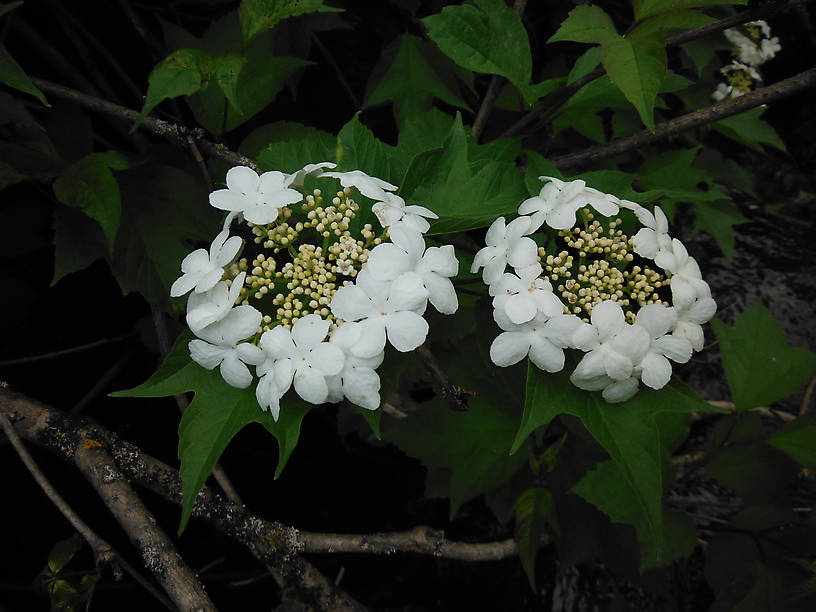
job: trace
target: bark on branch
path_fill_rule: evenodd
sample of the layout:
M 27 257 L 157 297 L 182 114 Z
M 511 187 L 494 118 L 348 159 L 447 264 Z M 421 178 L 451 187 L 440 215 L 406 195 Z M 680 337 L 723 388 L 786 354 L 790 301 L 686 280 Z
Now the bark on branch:
M 483 543 L 450 542 L 443 533 L 423 526 L 404 532 L 365 534 L 330 534 L 305 532 L 279 522 L 265 520 L 242 506 L 230 502 L 205 486 L 197 497 L 191 516 L 205 520 L 225 534 L 246 546 L 256 558 L 272 565 L 287 578 L 287 583 L 299 585 L 298 600 L 318 603 L 320 609 L 343 610 L 364 610 L 360 604 L 336 589 L 312 566 L 299 557 L 299 553 L 323 553 L 352 552 L 372 554 L 414 553 L 470 561 L 500 560 L 515 555 L 517 551 L 513 540 Z M 182 504 L 181 481 L 177 471 L 125 441 L 100 425 L 46 406 L 18 394 L 0 389 L 0 413 L 7 416 L 20 436 L 43 446 L 63 458 L 75 461 L 88 437 L 103 444 L 124 477 L 157 493 L 173 503 Z
M 706 108 L 697 110 L 668 121 L 655 125 L 655 132 L 644 131 L 634 135 L 616 140 L 604 145 L 594 146 L 575 153 L 551 158 L 550 162 L 560 169 L 569 168 L 586 165 L 639 148 L 687 130 L 702 126 L 791 95 L 808 88 L 816 86 L 816 66 L 794 76 L 769 86 L 758 89 L 742 96 L 718 103 Z

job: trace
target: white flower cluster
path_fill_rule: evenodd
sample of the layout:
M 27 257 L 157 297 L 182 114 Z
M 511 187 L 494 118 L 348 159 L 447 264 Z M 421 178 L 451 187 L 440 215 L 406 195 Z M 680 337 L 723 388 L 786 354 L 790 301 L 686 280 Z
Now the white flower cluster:
M 476 254 L 471 271 L 480 270 L 493 298 L 494 318 L 502 331 L 489 348 L 492 361 L 499 366 L 513 365 L 528 356 L 537 367 L 550 373 L 562 370 L 565 364 L 564 349 L 577 349 L 586 352 L 570 378 L 582 390 L 601 391 L 608 402 L 623 402 L 636 394 L 640 382 L 656 390 L 667 384 L 673 371 L 669 359 L 682 364 L 703 347 L 702 324 L 712 319 L 717 307 L 695 261 L 681 242 L 668 234 L 668 219 L 658 206 L 653 213 L 638 204 L 590 188 L 581 180 L 566 182 L 550 177 L 539 177 L 547 181 L 539 195 L 525 200 L 519 207 L 520 216 L 507 224 L 502 216 L 493 223 L 486 233 L 486 246 Z M 529 237 L 546 223 L 556 234 L 550 254 Z M 628 215 L 642 226 L 631 238 L 622 229 L 624 222 L 617 215 Z M 597 213 L 606 220 L 606 227 L 595 218 Z
M 719 72 L 725 76 L 725 82 L 720 82 L 711 97 L 716 101 L 742 96 L 753 89 L 763 79 L 757 69 L 761 65 L 771 59 L 782 49 L 778 37 L 771 37 L 770 26 L 764 21 L 760 20 L 746 23 L 741 29 L 731 28 L 724 31 L 724 35 L 733 46 L 734 59 Z
M 459 270 L 452 245 L 426 248 L 423 234 L 430 226 L 426 218 L 437 218 L 433 212 L 421 206 L 408 206 L 395 192 L 396 186 L 360 171 L 334 172 L 335 163 L 310 164 L 292 175 L 276 171 L 260 174 L 241 166 L 230 169 L 226 177 L 227 188 L 210 193 L 210 204 L 230 213 L 208 251 L 199 248 L 182 260 L 182 276 L 170 287 L 173 298 L 192 292 L 188 300 L 186 322 L 197 338 L 188 344 L 192 360 L 209 370 L 218 367 L 225 382 L 233 387 L 248 388 L 255 379 L 249 367 L 254 366 L 257 378 L 256 395 L 259 405 L 278 419 L 281 397 L 293 386 L 299 396 L 314 405 L 346 399 L 372 411 L 379 407 L 380 380 L 376 370 L 383 360 L 386 341 L 402 352 L 414 350 L 425 341 L 429 327 L 423 316 L 428 301 L 443 314 L 456 312 L 458 303 L 451 279 Z M 353 189 L 374 202 L 371 208 L 384 229 L 379 234 L 367 223 L 352 234 L 353 221 L 361 206 L 351 198 Z M 319 181 L 338 179 L 343 188 L 325 206 L 321 188 L 305 193 L 306 180 Z M 252 235 L 251 241 L 229 233 L 233 220 L 244 219 Z M 244 243 L 258 251 L 254 258 L 236 259 Z

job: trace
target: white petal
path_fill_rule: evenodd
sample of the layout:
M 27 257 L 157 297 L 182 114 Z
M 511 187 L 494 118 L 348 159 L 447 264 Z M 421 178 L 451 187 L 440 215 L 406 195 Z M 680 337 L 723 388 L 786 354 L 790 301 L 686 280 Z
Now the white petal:
M 210 257 L 205 249 L 197 249 L 189 254 L 182 260 L 181 267 L 182 272 L 200 275 L 205 273 L 210 270 L 211 266 Z
M 592 327 L 584 323 L 576 315 L 568 315 L 558 314 L 547 321 L 544 325 L 544 332 L 549 341 L 558 346 L 565 348 L 573 346 L 573 340 L 575 333 L 581 326 L 586 325 L 591 328 Z
M 638 311 L 636 317 L 636 323 L 646 328 L 652 338 L 657 338 L 664 335 L 673 327 L 677 320 L 677 314 L 675 308 L 668 308 L 662 304 L 647 304 Z
M 608 376 L 614 380 L 621 380 L 631 376 L 633 367 L 632 361 L 627 357 L 611 349 L 605 349 L 603 353 L 605 372 Z
M 246 388 L 252 383 L 253 377 L 246 365 L 240 360 L 237 351 L 231 350 L 225 357 L 220 366 L 220 371 L 223 378 L 227 384 L 240 389 Z
M 246 194 L 253 194 L 258 192 L 259 178 L 257 173 L 249 167 L 243 166 L 235 166 L 228 171 L 226 175 L 226 182 L 229 189 Z
M 244 216 L 247 221 L 260 225 L 272 223 L 278 218 L 280 207 L 268 204 L 257 204 L 249 207 L 243 210 Z
M 536 304 L 527 291 L 509 296 L 506 301 L 504 307 L 505 312 L 513 323 L 520 324 L 524 323 L 533 319 L 537 312 Z
M 190 351 L 191 359 L 206 369 L 211 370 L 221 363 L 224 358 L 225 350 L 223 347 L 213 345 L 202 340 L 196 339 L 191 341 L 188 345 Z
M 294 325 L 291 330 L 292 338 L 300 350 L 311 348 L 320 344 L 325 338 L 328 333 L 330 322 L 319 315 L 315 314 L 311 314 L 299 319 Z
M 653 341 L 653 350 L 661 354 L 678 363 L 687 363 L 691 357 L 693 348 L 691 342 L 687 339 L 671 335 L 666 335 Z
M 270 356 L 275 359 L 283 359 L 292 357 L 295 353 L 295 346 L 289 330 L 281 325 L 279 325 L 263 333 L 260 339 L 261 348 Z
M 429 209 L 423 206 L 417 205 L 409 205 L 404 207 L 405 212 L 411 215 L 430 218 L 433 219 L 439 219 L 438 215 Z
M 456 312 L 458 308 L 458 300 L 454 286 L 449 278 L 445 278 L 435 273 L 426 273 L 422 278 L 425 287 L 428 293 L 428 299 L 437 311 L 443 314 L 452 314 Z
M 256 398 L 260 406 L 264 410 L 269 410 L 275 421 L 279 418 L 280 407 L 279 400 L 278 389 L 275 383 L 273 375 L 265 375 L 259 379 L 256 389 Z
M 493 363 L 501 367 L 506 367 L 519 362 L 527 356 L 531 347 L 529 332 L 502 332 L 492 343 L 490 349 L 490 356 Z
M 195 287 L 200 277 L 192 274 L 184 274 L 171 285 L 170 292 L 171 297 L 179 297 L 187 293 Z
M 388 300 L 388 305 L 392 311 L 399 310 L 423 310 L 428 296 L 428 292 L 424 285 L 422 277 L 417 274 L 412 272 L 408 272 L 397 278 L 391 285 Z
M 316 370 L 309 367 L 296 370 L 294 377 L 294 383 L 295 391 L 306 401 L 313 404 L 321 404 L 325 402 L 328 396 L 328 386 L 326 382 L 325 377 Z
M 210 290 L 220 281 L 223 275 L 223 269 L 219 267 L 210 270 L 202 277 L 200 279 L 195 288 L 195 293 L 202 293 Z
M 429 328 L 427 321 L 421 316 L 415 313 L 406 311 L 392 313 L 385 318 L 388 341 L 399 351 L 404 352 L 412 351 L 423 343 L 426 339 Z
M 325 376 L 332 376 L 340 373 L 344 366 L 344 353 L 340 347 L 334 344 L 324 342 L 313 348 L 309 354 L 309 362 L 311 366 Z
M 542 211 L 547 212 L 553 207 L 539 196 L 534 196 L 523 201 L 518 208 L 518 213 L 522 215 L 530 215 L 528 214 Z
M 576 211 L 573 207 L 563 205 L 556 208 L 547 216 L 546 221 L 547 225 L 554 229 L 565 230 L 570 228 L 576 224 Z
M 396 244 L 388 243 L 382 243 L 372 250 L 366 263 L 366 268 L 375 279 L 384 281 L 393 280 L 400 276 L 400 275 L 413 269 L 414 262 L 406 252 Z
M 670 362 L 664 356 L 653 353 L 649 353 L 640 364 L 642 369 L 641 379 L 646 385 L 654 389 L 659 389 L 666 385 L 671 377 L 672 370 Z
M 506 260 L 504 256 L 497 256 L 492 259 L 485 265 L 482 276 L 485 283 L 489 285 L 500 279 L 506 267 Z
M 380 378 L 373 369 L 361 367 L 359 368 L 353 368 L 352 373 L 348 376 L 344 376 L 343 381 L 343 392 L 350 401 L 360 406 L 369 410 L 376 410 L 380 404 L 380 397 L 379 393 L 381 385 Z
M 348 285 L 338 289 L 334 295 L 331 302 L 331 311 L 337 317 L 347 321 L 352 321 L 366 317 L 371 310 L 372 306 L 371 300 L 365 292 L 359 287 L 355 285 Z
M 701 324 L 708 322 L 714 315 L 717 309 L 716 302 L 710 298 L 703 298 L 697 300 L 686 310 L 682 314 L 681 318 L 686 321 Z
M 493 246 L 500 244 L 504 239 L 506 231 L 505 221 L 504 217 L 498 217 L 487 230 L 485 240 L 485 244 Z
M 616 333 L 622 328 L 625 323 L 625 317 L 620 305 L 610 300 L 605 300 L 592 309 L 591 319 L 592 325 L 598 329 L 601 339 L 608 337 Z
M 359 340 L 355 345 L 351 347 L 351 354 L 365 358 L 373 357 L 383 351 L 386 340 L 385 317 L 377 316 L 372 318 L 366 319 L 360 322 L 361 332 Z
M 342 350 L 347 351 L 360 339 L 361 329 L 359 325 L 353 322 L 346 321 L 332 331 L 330 339 L 330 342 L 338 345 Z
M 262 349 L 248 342 L 244 342 L 237 345 L 235 349 L 240 360 L 246 364 L 259 365 L 263 363 L 266 359 L 266 355 Z
M 261 322 L 262 315 L 258 310 L 251 306 L 247 305 L 240 305 L 230 310 L 226 317 L 217 323 L 220 332 L 227 343 L 234 344 L 256 333 Z
M 512 247 L 507 257 L 508 263 L 515 268 L 526 268 L 537 263 L 538 246 L 531 238 L 525 237 L 521 237 Z
M 598 347 L 599 343 L 598 333 L 594 326 L 583 322 L 580 326 L 578 326 L 572 336 L 572 345 L 579 349 L 586 351 L 590 351 Z
M 532 339 L 529 355 L 532 362 L 539 368 L 548 372 L 557 372 L 563 369 L 565 361 L 564 351 L 560 348 L 556 347 L 552 343 L 536 334 Z
M 687 340 L 695 351 L 701 351 L 704 346 L 704 333 L 702 328 L 699 324 L 683 321 L 679 321 L 672 333 L 672 335 Z
M 341 374 L 327 377 L 325 379 L 328 389 L 328 393 L 326 401 L 328 403 L 336 403 L 341 402 L 344 396 L 343 392 L 342 379 Z
M 242 239 L 238 236 L 232 236 L 224 242 L 223 246 L 219 250 L 213 262 L 217 266 L 222 267 L 231 262 L 236 256 L 242 245 Z
M 412 261 L 417 261 L 421 258 L 425 248 L 425 242 L 421 233 L 404 224 L 398 224 L 388 230 L 391 242 L 407 253 Z M 379 247 L 375 247 L 375 250 Z
M 632 397 L 637 393 L 639 385 L 638 379 L 634 377 L 629 378 L 621 381 L 616 381 L 605 387 L 602 394 L 603 398 L 610 403 L 620 403 L 626 401 Z
M 420 266 L 423 271 L 428 271 L 436 273 L 444 277 L 450 277 L 454 276 L 458 273 L 459 263 L 456 257 L 453 245 L 444 245 L 440 247 L 430 247 L 426 249 L 422 257 Z

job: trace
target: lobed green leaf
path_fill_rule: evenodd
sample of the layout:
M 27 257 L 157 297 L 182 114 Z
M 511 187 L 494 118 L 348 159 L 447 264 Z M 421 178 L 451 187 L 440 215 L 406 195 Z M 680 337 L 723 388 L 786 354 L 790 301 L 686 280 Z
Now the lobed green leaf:
M 514 505 L 516 526 L 515 531 L 515 537 L 521 562 L 531 586 L 535 591 L 535 572 L 536 556 L 549 525 L 556 533 L 558 529 L 557 516 L 552 496 L 545 488 L 536 487 L 527 490 L 518 498 Z
M 620 38 L 610 17 L 599 6 L 591 5 L 580 5 L 570 11 L 567 17 L 556 32 L 547 42 L 570 41 L 585 43 L 593 43 L 604 44 Z
M 36 97 L 44 106 L 50 107 L 43 93 L 36 87 L 33 84 L 20 66 L 7 51 L 2 43 L 0 43 L 0 82 L 13 88 Z
M 259 34 L 274 27 L 278 23 L 284 19 L 317 11 L 323 6 L 323 0 L 242 0 L 239 9 L 243 38 L 245 44 Z

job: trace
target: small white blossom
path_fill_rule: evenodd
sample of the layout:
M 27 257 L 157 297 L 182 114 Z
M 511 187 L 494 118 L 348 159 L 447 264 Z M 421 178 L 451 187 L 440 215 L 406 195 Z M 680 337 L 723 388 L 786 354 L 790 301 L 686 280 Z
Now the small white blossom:
M 745 94 L 741 91 L 728 84 L 722 83 L 718 83 L 717 87 L 712 94 L 712 99 L 719 102 L 727 98 L 737 98 Z
M 223 274 L 223 268 L 234 259 L 242 245 L 242 239 L 237 236 L 228 237 L 228 230 L 226 228 L 216 236 L 211 245 L 209 253 L 204 249 L 198 249 L 185 257 L 181 265 L 183 275 L 172 284 L 170 291 L 171 297 L 178 297 L 185 294 L 194 288 L 195 293 L 202 293 L 211 289 L 220 281 Z
M 703 297 L 697 299 L 684 307 L 677 307 L 677 320 L 672 330 L 672 335 L 684 338 L 689 341 L 695 351 L 699 351 L 703 349 L 704 343 L 704 335 L 701 325 L 710 321 L 716 312 L 717 308 L 715 301 L 709 297 Z
M 386 192 L 398 190 L 398 187 L 379 178 L 370 176 L 362 171 L 356 170 L 346 172 L 324 172 L 322 176 L 327 177 L 331 177 L 339 179 L 343 187 L 355 187 L 362 195 L 371 199 L 380 201 L 386 199 Z
M 343 350 L 345 357 L 343 370 L 337 375 L 327 378 L 329 389 L 328 401 L 339 402 L 344 396 L 351 402 L 369 410 L 376 410 L 380 404 L 380 397 L 379 393 L 381 385 L 380 379 L 376 372 L 376 368 L 382 363 L 384 356 L 383 352 L 370 358 L 363 358 L 355 355 L 350 351 L 359 341 L 363 330 L 358 323 L 350 322 L 344 322 L 331 333 L 330 342 L 335 344 Z
M 425 218 L 438 219 L 437 215 L 425 207 L 417 205 L 406 205 L 402 198 L 394 194 L 386 193 L 382 201 L 376 202 L 372 207 L 372 211 L 377 217 L 383 227 L 388 228 L 402 224 L 421 233 L 427 232 L 430 228 L 430 224 Z
M 285 184 L 287 187 L 294 186 L 298 187 L 303 186 L 306 175 L 313 175 L 317 177 L 324 175 L 323 168 L 335 168 L 336 164 L 329 162 L 319 162 L 321 163 L 308 164 L 301 169 L 294 173 L 286 175 Z
M 668 383 L 671 377 L 672 369 L 669 359 L 679 363 L 686 363 L 692 356 L 692 345 L 687 339 L 667 334 L 677 322 L 677 313 L 675 309 L 661 304 L 650 304 L 643 307 L 637 312 L 635 324 L 647 330 L 651 339 L 650 348 L 637 365 L 640 371 L 640 377 L 644 384 L 654 389 L 660 389 Z
M 256 372 L 263 377 L 272 375 L 274 379 L 270 379 L 259 402 L 264 408 L 264 401 L 275 417 L 277 399 L 284 394 L 292 384 L 300 397 L 313 404 L 322 404 L 328 399 L 329 391 L 326 379 L 339 373 L 344 367 L 344 353 L 338 346 L 324 341 L 328 332 L 330 322 L 316 314 L 310 314 L 298 320 L 290 330 L 283 326 L 279 326 L 267 331 L 261 336 L 260 343 L 265 358 Z
M 390 229 L 391 243 L 383 243 L 375 247 L 369 255 L 366 268 L 373 278 L 380 281 L 393 281 L 406 274 L 416 274 L 426 290 L 429 301 L 440 313 L 449 314 L 456 312 L 458 305 L 456 293 L 450 278 L 458 273 L 458 262 L 452 245 L 447 245 L 425 249 L 425 243 L 420 233 L 402 224 L 397 224 Z
M 585 181 L 579 180 L 565 182 L 553 177 L 541 176 L 540 180 L 550 181 L 542 187 L 538 196 L 531 197 L 522 202 L 518 209 L 519 214 L 533 214 L 532 232 L 545 222 L 554 229 L 562 230 L 570 228 L 575 224 L 577 210 L 589 205 L 602 214 L 608 216 L 616 214 L 619 209 L 617 199 L 594 189 L 586 187 Z
M 405 352 L 413 350 L 424 342 L 428 332 L 428 324 L 418 311 L 423 312 L 427 299 L 427 291 L 416 275 L 405 275 L 394 281 L 376 281 L 365 268 L 356 276 L 356 285 L 348 285 L 337 290 L 331 302 L 332 314 L 345 321 L 359 321 L 361 329 L 360 340 L 349 349 L 357 357 L 373 357 L 383 351 L 387 339 L 398 351 Z
M 517 363 L 528 356 L 537 367 L 548 372 L 557 372 L 564 368 L 565 358 L 563 349 L 572 346 L 571 338 L 581 321 L 573 315 L 556 314 L 552 317 L 540 311 L 532 320 L 517 325 L 503 315 L 502 310 L 496 309 L 493 317 L 504 332 L 495 338 L 490 348 L 490 359 L 498 366 L 504 367 Z
M 655 261 L 658 265 L 672 273 L 670 280 L 673 305 L 684 309 L 697 299 L 710 297 L 710 289 L 707 283 L 703 280 L 699 266 L 694 258 L 690 256 L 682 242 L 677 239 L 673 239 L 671 253 L 662 251 L 656 256 Z
M 210 371 L 220 364 L 220 372 L 226 383 L 237 388 L 246 388 L 252 383 L 252 376 L 246 364 L 257 365 L 263 361 L 264 357 L 261 350 L 250 343 L 240 341 L 249 337 L 256 332 L 261 321 L 262 316 L 260 312 L 251 306 L 239 306 L 234 308 L 221 320 L 200 330 L 194 330 L 200 339 L 192 340 L 188 345 L 192 360 Z
M 646 227 L 640 229 L 633 238 L 633 249 L 637 254 L 647 258 L 654 259 L 660 251 L 672 252 L 672 240 L 668 233 L 668 219 L 660 207 L 655 207 L 654 214 L 649 216 L 643 215 L 641 221 Z
M 471 273 L 475 273 L 480 268 L 484 268 L 482 275 L 485 283 L 490 285 L 499 280 L 508 263 L 516 269 L 527 268 L 537 264 L 538 247 L 532 239 L 524 236 L 530 231 L 532 220 L 530 216 L 520 216 L 506 225 L 504 217 L 497 218 L 487 231 L 485 241 L 486 245 L 475 255 L 471 268 Z
M 228 188 L 214 191 L 209 197 L 210 204 L 218 209 L 242 213 L 247 221 L 257 224 L 266 224 L 274 222 L 277 218 L 281 207 L 301 201 L 303 197 L 302 193 L 287 187 L 288 176 L 278 171 L 265 172 L 259 177 L 256 172 L 246 166 L 236 166 L 227 171 L 226 180 Z
M 232 282 L 228 288 L 226 281 L 221 281 L 210 290 L 204 293 L 192 293 L 188 299 L 186 321 L 191 330 L 198 335 L 198 331 L 225 318 L 237 301 L 246 275 L 245 271 L 241 272 Z
M 504 273 L 500 279 L 489 287 L 489 295 L 494 296 L 493 305 L 495 309 L 503 311 L 513 324 L 521 324 L 531 320 L 540 312 L 551 317 L 563 313 L 564 306 L 552 290 L 552 285 L 548 279 L 538 277 L 542 270 L 540 265 L 519 270 L 518 274 Z

